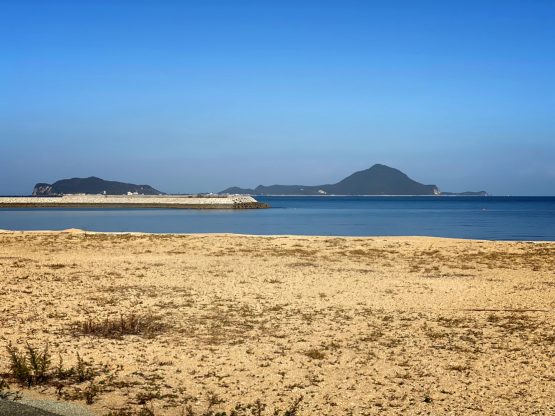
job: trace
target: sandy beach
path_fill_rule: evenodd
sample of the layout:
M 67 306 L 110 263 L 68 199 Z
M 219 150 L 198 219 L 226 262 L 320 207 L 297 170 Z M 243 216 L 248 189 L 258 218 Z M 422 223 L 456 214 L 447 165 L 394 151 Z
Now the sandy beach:
M 90 409 L 98 415 L 130 415 L 146 409 L 156 415 L 201 415 L 219 411 L 267 415 L 295 408 L 298 415 L 448 414 L 459 415 L 542 415 L 555 414 L 555 243 L 497 242 L 411 237 L 367 238 L 213 235 L 166 235 L 86 233 L 75 230 L 68 232 L 0 232 L 0 373 L 10 386 L 9 391 L 24 390 L 39 397 L 90 402 Z M 13 379 L 7 346 L 23 351 L 27 343 L 40 350 L 48 345 L 53 375 L 28 390 Z M 86 382 L 54 375 L 61 358 L 63 367 L 76 366 L 78 353 L 89 371 Z M 118 332 L 117 321 L 132 321 L 131 330 Z

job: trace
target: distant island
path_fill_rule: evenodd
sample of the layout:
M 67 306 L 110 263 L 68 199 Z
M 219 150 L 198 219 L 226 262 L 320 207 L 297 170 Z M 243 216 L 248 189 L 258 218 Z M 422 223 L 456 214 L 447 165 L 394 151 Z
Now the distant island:
M 486 191 L 449 192 L 441 192 L 436 184 L 427 185 L 415 181 L 399 170 L 382 164 L 376 164 L 368 169 L 356 172 L 335 184 L 329 184 L 312 186 L 300 185 L 274 185 L 268 186 L 260 185 L 253 189 L 236 187 L 231 187 L 217 193 L 221 195 L 314 195 L 407 195 L 482 196 L 488 195 Z M 149 185 L 139 185 L 122 182 L 106 180 L 92 176 L 87 178 L 75 178 L 59 180 L 51 184 L 45 183 L 37 183 L 32 191 L 32 196 L 58 196 L 76 194 L 103 195 L 167 195 Z
M 94 194 L 117 195 L 131 194 L 148 195 L 163 195 L 164 193 L 148 185 L 139 185 L 121 182 L 104 180 L 93 176 L 86 178 L 77 178 L 65 179 L 57 181 L 52 184 L 44 183 L 37 183 L 33 190 L 32 196 L 54 196 L 68 194 Z
M 335 184 L 330 184 L 313 186 L 299 185 L 276 185 L 266 186 L 260 185 L 253 189 L 234 187 L 227 188 L 219 193 L 221 194 L 275 195 L 455 195 L 484 196 L 488 193 L 484 191 L 455 193 L 451 192 L 441 192 L 436 185 L 426 185 L 415 181 L 399 170 L 382 164 L 376 164 L 368 169 L 356 172 Z

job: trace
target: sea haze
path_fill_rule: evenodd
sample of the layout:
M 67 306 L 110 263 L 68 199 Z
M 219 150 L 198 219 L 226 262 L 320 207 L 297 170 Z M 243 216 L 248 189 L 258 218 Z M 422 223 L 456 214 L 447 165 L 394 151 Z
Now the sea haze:
M 70 228 L 78 228 L 94 231 L 123 232 L 183 233 L 231 233 L 277 235 L 289 234 L 302 235 L 371 236 L 389 236 L 409 235 L 498 240 L 538 240 L 555 241 L 555 197 L 343 197 L 339 196 L 271 197 L 257 197 L 262 202 L 270 204 L 273 208 L 264 210 L 189 210 L 145 209 L 0 209 L 0 229 L 17 230 L 60 230 Z

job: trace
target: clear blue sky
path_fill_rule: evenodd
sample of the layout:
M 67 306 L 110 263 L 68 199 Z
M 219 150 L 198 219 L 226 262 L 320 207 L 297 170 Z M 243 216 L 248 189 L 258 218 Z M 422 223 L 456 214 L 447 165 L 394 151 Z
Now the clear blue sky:
M 0 0 L 0 194 L 29 194 L 35 182 L 83 175 L 150 184 L 166 192 L 218 191 L 232 185 L 251 187 L 260 184 L 317 184 L 334 182 L 351 173 L 380 162 L 400 169 L 418 181 L 437 184 L 443 191 L 486 190 L 494 194 L 555 195 L 555 0 L 492 1 L 240 1 Z

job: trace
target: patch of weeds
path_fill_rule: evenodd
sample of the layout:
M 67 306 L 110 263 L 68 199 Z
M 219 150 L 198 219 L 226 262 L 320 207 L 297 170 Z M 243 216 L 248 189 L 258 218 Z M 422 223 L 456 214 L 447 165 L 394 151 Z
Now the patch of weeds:
M 543 333 L 539 334 L 536 338 L 539 342 L 543 343 L 546 345 L 551 345 L 555 344 L 555 332 L 552 332 L 548 333 Z
M 371 332 L 370 332 L 366 335 L 362 336 L 360 339 L 361 342 L 377 342 L 383 335 L 384 337 L 384 332 L 379 328 L 373 328 Z
M 75 371 L 73 367 L 65 368 L 62 356 L 59 354 L 58 364 L 55 369 L 55 377 L 59 380 L 65 380 L 69 379 L 73 376 Z
M 81 383 L 87 381 L 91 381 L 96 375 L 92 368 L 91 364 L 83 360 L 79 353 L 76 353 L 77 357 L 77 362 L 73 370 L 75 374 L 75 378 L 78 383 Z
M 490 314 L 487 319 L 488 322 L 507 334 L 514 335 L 520 335 L 524 337 L 533 332 L 538 328 L 539 324 L 534 319 L 527 316 L 515 313 L 510 313 L 512 314 L 500 315 Z
M 487 318 L 487 321 L 491 323 L 496 323 L 500 321 L 501 320 L 500 316 L 496 315 L 492 313 L 493 314 L 489 314 Z
M 303 396 L 300 397 L 294 400 L 289 406 L 284 409 L 276 408 L 273 413 L 267 413 L 267 406 L 259 399 L 252 403 L 246 404 L 236 404 L 231 411 L 216 411 L 211 409 L 210 401 L 207 409 L 199 412 L 195 411 L 191 405 L 187 406 L 184 410 L 184 416 L 299 416 L 300 414 L 301 403 L 303 399 Z M 107 416 L 128 416 L 115 414 Z
M 67 265 L 59 263 L 55 263 L 57 264 L 50 264 L 46 266 L 48 267 L 55 270 L 61 269 L 67 267 Z
M 101 391 L 98 385 L 91 381 L 84 389 L 77 387 L 71 392 L 60 393 L 59 396 L 66 400 L 84 400 L 86 404 L 91 405 L 94 403 L 96 398 Z
M 54 371 L 54 378 L 58 380 L 58 381 L 71 380 L 77 383 L 81 383 L 92 380 L 96 377 L 96 373 L 93 369 L 91 363 L 86 361 L 82 358 L 78 352 L 76 354 L 76 362 L 75 366 L 71 367 L 65 368 L 62 356 L 59 354 L 59 360 L 57 365 Z
M 64 367 L 63 359 L 60 354 L 58 365 L 52 369 L 51 364 L 51 355 L 47 345 L 41 350 L 32 346 L 28 342 L 25 349 L 21 350 L 9 344 L 7 348 L 10 361 L 8 377 L 23 385 L 30 387 L 37 385 L 47 385 L 55 387 L 59 397 L 71 400 L 84 400 L 88 405 L 93 403 L 100 390 L 94 382 L 95 377 L 99 374 L 93 370 L 93 365 L 82 358 L 79 353 L 76 354 L 77 358 L 75 365 L 68 368 Z M 75 384 L 79 385 L 88 381 L 89 385 L 83 389 L 76 387 L 74 391 L 70 393 L 63 391 L 65 387 Z M 7 383 L 1 378 L 0 381 L 7 386 Z
M 318 349 L 313 348 L 305 351 L 304 350 L 304 355 L 312 359 L 320 360 L 326 358 L 326 354 Z
M 301 396 L 295 400 L 288 408 L 282 411 L 277 409 L 274 413 L 275 416 L 296 416 L 299 414 L 300 408 L 301 403 L 303 399 L 303 396 Z
M 120 338 L 126 335 L 136 335 L 151 338 L 161 333 L 166 329 L 165 325 L 161 322 L 161 318 L 157 316 L 149 314 L 145 314 L 141 315 L 132 313 L 128 315 L 122 315 L 118 318 L 107 318 L 103 320 L 88 319 L 84 321 L 78 322 L 73 324 L 74 329 L 79 333 L 85 335 L 102 337 L 107 338 Z
M 162 398 L 159 388 L 151 388 L 151 389 L 139 392 L 136 396 L 136 400 L 138 404 L 143 405 L 155 399 L 159 399 Z
M 217 394 L 211 391 L 210 391 L 207 393 L 208 409 L 210 409 L 215 406 L 224 402 Z
M 432 340 L 438 340 L 448 338 L 450 337 L 448 333 L 436 330 L 430 327 L 426 328 L 425 334 Z
M 457 371 L 462 372 L 470 370 L 470 368 L 468 365 L 462 364 L 450 364 L 446 366 L 446 369 L 450 371 Z
M 48 381 L 50 377 L 48 371 L 50 366 L 51 358 L 47 343 L 42 351 L 41 351 L 27 343 L 25 351 L 21 351 L 17 348 L 13 347 L 10 343 L 7 347 L 10 363 L 9 367 L 11 375 L 20 383 L 29 387 L 33 385 L 42 384 Z
M 462 318 L 452 317 L 439 317 L 437 320 L 438 323 L 443 326 L 448 328 L 457 327 L 465 327 L 465 323 L 466 325 L 468 321 Z
M 154 410 L 150 407 L 144 406 L 144 407 L 138 410 L 121 409 L 113 410 L 106 414 L 106 416 L 155 416 L 155 414 Z

